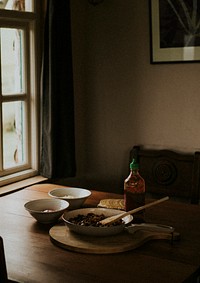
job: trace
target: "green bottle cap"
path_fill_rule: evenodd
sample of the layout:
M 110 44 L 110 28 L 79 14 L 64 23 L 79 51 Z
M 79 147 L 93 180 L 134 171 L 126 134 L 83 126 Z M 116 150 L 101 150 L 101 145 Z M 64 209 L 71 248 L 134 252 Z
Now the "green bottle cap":
M 130 164 L 130 169 L 135 170 L 133 169 L 138 169 L 139 168 L 139 164 L 137 163 L 135 159 L 134 158 Z

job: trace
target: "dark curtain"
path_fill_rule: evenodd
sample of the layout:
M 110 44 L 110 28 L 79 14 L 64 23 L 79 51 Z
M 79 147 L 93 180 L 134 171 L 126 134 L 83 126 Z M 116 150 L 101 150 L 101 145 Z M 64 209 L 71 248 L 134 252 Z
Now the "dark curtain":
M 41 153 L 40 174 L 48 178 L 60 178 L 73 177 L 75 174 L 75 148 L 74 125 L 74 111 L 73 88 L 72 58 L 71 41 L 70 16 L 70 0 L 47 0 L 47 7 L 44 30 L 44 51 L 43 60 L 42 85 L 41 89 L 42 99 L 41 106 L 42 104 L 41 135 Z

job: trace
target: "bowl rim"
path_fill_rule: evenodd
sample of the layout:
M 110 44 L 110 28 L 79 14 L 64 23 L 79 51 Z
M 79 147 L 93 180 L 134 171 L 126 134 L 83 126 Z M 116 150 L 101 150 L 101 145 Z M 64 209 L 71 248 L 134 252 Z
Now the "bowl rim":
M 45 214 L 53 214 L 57 212 L 61 212 L 65 210 L 69 207 L 69 203 L 67 201 L 60 199 L 43 198 L 41 199 L 37 199 L 29 201 L 24 204 L 24 208 L 29 212 L 33 213 L 44 214 L 44 211 L 35 210 L 28 207 L 29 204 L 39 201 L 52 201 L 54 200 L 62 203 L 65 207 L 62 208 L 62 209 L 51 211 L 45 212 Z
M 59 188 L 55 188 L 49 191 L 48 194 L 50 196 L 53 198 L 57 199 L 66 200 L 70 200 L 70 201 L 82 199 L 89 197 L 91 195 L 91 191 L 87 189 L 76 187 L 57 187 Z M 59 196 L 58 196 L 51 194 L 55 191 L 63 190 L 66 189 L 70 189 L 77 190 L 75 191 L 81 190 L 87 193 L 87 195 L 79 197 L 67 198 L 69 197 Z

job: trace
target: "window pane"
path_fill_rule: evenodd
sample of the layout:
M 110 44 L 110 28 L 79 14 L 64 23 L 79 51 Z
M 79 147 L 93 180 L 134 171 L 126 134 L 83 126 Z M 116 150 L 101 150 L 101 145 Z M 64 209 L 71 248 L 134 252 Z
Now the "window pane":
M 20 93 L 24 92 L 24 60 L 23 62 L 24 56 L 24 46 L 23 42 L 24 34 L 23 30 L 6 28 L 1 28 L 1 59 L 2 67 L 1 65 L 2 81 L 2 95 L 9 94 Z
M 39 82 L 36 71 L 37 70 L 36 61 L 38 61 L 40 67 L 41 59 L 41 50 L 36 48 L 40 35 L 40 28 L 36 33 L 36 27 L 39 27 L 41 7 L 47 0 L 16 0 L 0 0 L 0 93 L 0 186 L 34 176 L 38 174 L 38 137 L 37 133 L 39 124 L 38 109 L 39 103 L 37 103 L 39 98 Z
M 23 11 L 33 12 L 33 2 L 35 1 L 31 0 L 1 0 L 0 3 L 0 9 L 12 10 L 16 10 Z
M 3 103 L 3 165 L 4 169 L 10 168 L 14 166 L 24 164 L 26 159 L 25 152 L 25 134 L 24 115 L 25 111 L 24 102 L 19 101 L 17 102 L 9 102 Z

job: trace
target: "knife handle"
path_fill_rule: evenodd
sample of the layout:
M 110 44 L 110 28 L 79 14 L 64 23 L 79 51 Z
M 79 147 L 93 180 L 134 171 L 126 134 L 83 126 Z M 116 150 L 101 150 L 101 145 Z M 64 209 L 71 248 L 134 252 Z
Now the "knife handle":
M 153 224 L 143 223 L 141 224 L 131 224 L 131 225 L 126 227 L 126 228 L 128 231 L 128 232 L 133 234 L 134 233 L 139 230 L 146 230 L 154 232 L 158 232 L 173 233 L 175 229 L 171 226 L 164 225 L 160 224 Z

